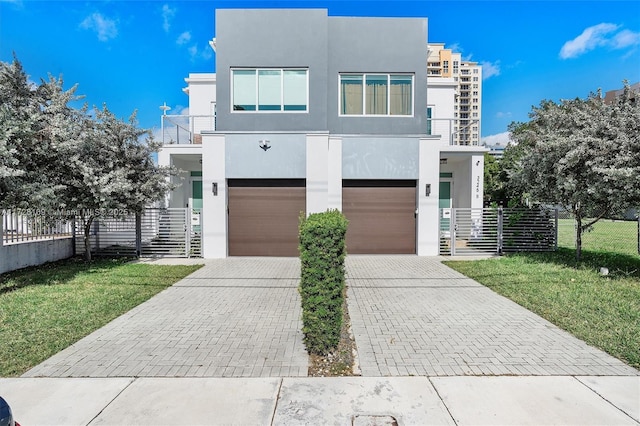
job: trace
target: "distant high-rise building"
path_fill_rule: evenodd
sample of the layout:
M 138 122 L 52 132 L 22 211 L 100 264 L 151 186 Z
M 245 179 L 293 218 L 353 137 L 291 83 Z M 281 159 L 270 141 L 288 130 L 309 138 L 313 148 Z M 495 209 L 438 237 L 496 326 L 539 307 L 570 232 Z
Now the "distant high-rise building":
M 457 145 L 480 145 L 482 102 L 482 66 L 475 62 L 462 60 L 461 54 L 445 47 L 445 43 L 428 43 L 427 79 L 436 78 L 449 78 L 454 80 L 457 84 L 454 102 L 454 114 L 455 122 L 453 132 L 453 143 Z
M 620 89 L 612 90 L 606 92 L 604 98 L 604 102 L 609 104 L 613 103 L 614 100 L 622 95 L 624 91 L 624 87 Z M 631 84 L 629 87 L 631 93 L 631 97 L 634 101 L 640 97 L 640 82 L 634 83 L 636 84 Z

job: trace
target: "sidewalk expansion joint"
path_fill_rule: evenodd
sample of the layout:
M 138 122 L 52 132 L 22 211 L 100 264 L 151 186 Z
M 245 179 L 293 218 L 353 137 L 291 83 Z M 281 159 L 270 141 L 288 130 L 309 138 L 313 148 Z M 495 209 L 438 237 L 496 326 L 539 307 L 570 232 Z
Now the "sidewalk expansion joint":
M 440 394 L 439 390 L 433 382 L 430 376 L 427 376 L 426 378 L 433 388 L 436 394 L 442 403 L 453 422 L 457 425 L 458 425 L 458 423 L 451 412 L 449 408 Z
M 119 398 L 122 393 L 136 381 L 138 380 L 138 377 L 131 377 L 132 380 L 113 398 L 86 424 L 89 425 L 93 423 L 117 398 Z M 106 380 L 110 380 L 107 377 Z
M 588 385 L 588 384 L 579 379 L 578 377 L 588 377 L 586 376 L 570 376 L 574 379 L 592 392 L 599 396 L 602 399 L 612 406 L 618 411 L 635 422 L 637 422 L 637 420 L 628 413 L 620 408 L 611 401 L 603 396 L 603 395 L 599 393 Z
M 281 392 L 283 384 L 284 378 L 281 377 L 279 380 L 278 390 L 277 390 L 275 402 L 271 419 L 269 424 L 273 426 L 274 422 L 280 397 Z

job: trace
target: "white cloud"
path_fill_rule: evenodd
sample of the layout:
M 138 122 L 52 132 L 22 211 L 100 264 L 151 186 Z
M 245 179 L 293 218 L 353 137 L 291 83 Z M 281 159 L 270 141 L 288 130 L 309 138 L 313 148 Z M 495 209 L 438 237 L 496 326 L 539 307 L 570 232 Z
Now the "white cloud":
M 574 39 L 566 42 L 562 47 L 559 55 L 561 59 L 565 59 L 574 58 L 599 47 L 608 47 L 614 49 L 622 49 L 640 45 L 640 33 L 634 32 L 626 29 L 618 32 L 620 26 L 612 23 L 600 23 L 600 24 L 586 28 L 581 34 Z
M 483 81 L 487 79 L 494 76 L 499 76 L 501 71 L 500 68 L 500 61 L 493 62 L 484 61 L 480 63 L 482 66 L 482 73 Z
M 192 60 L 196 58 L 198 54 L 198 49 L 197 45 L 193 45 L 187 49 L 190 55 Z
M 634 32 L 625 29 L 616 34 L 612 41 L 614 48 L 618 49 L 622 49 L 628 47 L 636 46 L 640 45 L 640 32 Z
M 484 146 L 501 146 L 506 147 L 510 142 L 510 138 L 509 136 L 510 134 L 509 131 L 497 134 L 488 136 L 481 138 L 481 144 Z
M 117 37 L 118 34 L 117 21 L 104 17 L 101 13 L 96 12 L 87 17 L 81 22 L 80 27 L 83 29 L 94 31 L 97 35 L 99 40 L 104 42 Z
M 497 112 L 496 114 L 496 118 L 508 118 L 512 116 L 512 113 L 510 112 Z
M 165 3 L 162 7 L 163 29 L 165 32 L 169 32 L 170 26 L 171 26 L 171 22 L 176 13 L 176 9 L 171 9 L 169 5 Z
M 187 43 L 191 40 L 191 33 L 188 31 L 184 31 L 186 32 L 181 33 L 176 40 L 176 43 L 179 45 L 183 45 Z
M 201 51 L 196 43 L 187 49 L 190 56 L 191 61 L 195 61 L 200 59 L 204 60 L 208 60 L 212 58 L 212 53 L 211 49 L 206 46 Z
M 449 45 L 445 45 L 445 48 L 450 49 L 455 53 L 463 53 L 463 49 L 460 45 L 459 43 L 453 43 Z

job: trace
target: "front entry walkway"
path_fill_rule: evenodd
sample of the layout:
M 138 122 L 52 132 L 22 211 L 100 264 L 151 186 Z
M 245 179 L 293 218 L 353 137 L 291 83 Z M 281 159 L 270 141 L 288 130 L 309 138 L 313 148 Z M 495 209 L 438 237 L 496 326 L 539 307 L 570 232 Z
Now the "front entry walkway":
M 639 375 L 639 371 L 572 336 L 547 321 L 474 281 L 443 265 L 438 259 L 413 256 L 348 256 L 346 261 L 349 308 L 353 332 L 357 345 L 362 376 L 411 376 L 516 375 Z
M 308 358 L 302 340 L 301 305 L 297 287 L 299 283 L 299 262 L 297 258 L 230 258 L 219 260 L 207 260 L 204 267 L 139 306 L 27 372 L 24 377 L 260 377 L 307 376 Z

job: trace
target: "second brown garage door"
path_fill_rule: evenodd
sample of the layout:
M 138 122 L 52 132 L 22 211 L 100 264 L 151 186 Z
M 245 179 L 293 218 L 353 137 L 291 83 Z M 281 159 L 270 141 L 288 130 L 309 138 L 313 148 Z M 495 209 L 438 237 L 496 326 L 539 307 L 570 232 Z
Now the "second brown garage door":
M 306 192 L 304 180 L 292 180 L 280 179 L 266 180 L 244 179 L 233 179 L 228 181 L 228 222 L 229 256 L 298 256 L 298 221 L 300 212 L 306 211 Z
M 349 221 L 349 225 L 346 238 L 347 252 L 353 254 L 411 254 L 416 253 L 416 221 L 415 217 L 416 203 L 416 182 L 412 180 L 382 181 L 358 180 L 344 180 L 343 185 L 343 191 L 342 198 L 343 212 Z

